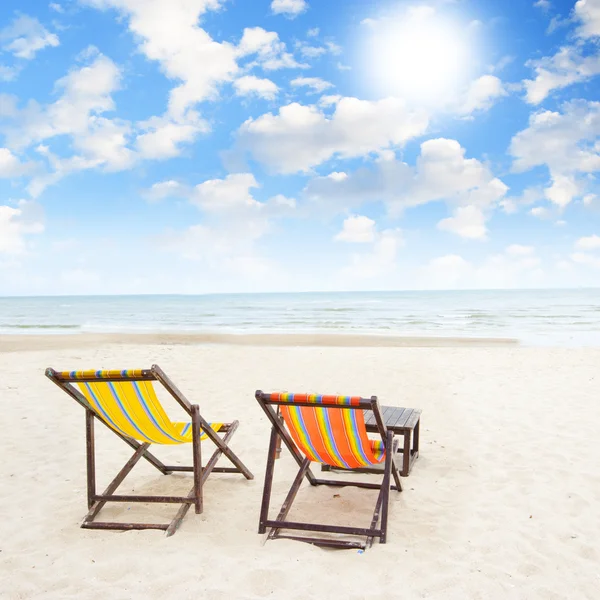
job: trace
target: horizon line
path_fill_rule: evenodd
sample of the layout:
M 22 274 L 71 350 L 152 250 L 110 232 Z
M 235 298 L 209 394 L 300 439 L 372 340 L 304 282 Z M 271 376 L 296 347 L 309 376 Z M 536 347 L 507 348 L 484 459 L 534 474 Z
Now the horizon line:
M 393 294 L 410 293 L 446 293 L 469 292 L 511 292 L 560 291 L 591 290 L 600 290 L 600 286 L 574 286 L 568 287 L 514 288 L 481 288 L 447 289 L 431 289 L 367 290 L 321 290 L 287 291 L 251 292 L 194 292 L 187 293 L 183 292 L 165 293 L 121 293 L 99 294 L 74 294 L 0 295 L 0 299 L 37 298 L 85 298 L 144 297 L 172 297 L 223 296 L 244 295 L 248 296 L 269 295 L 326 294 L 380 294 L 389 293 Z

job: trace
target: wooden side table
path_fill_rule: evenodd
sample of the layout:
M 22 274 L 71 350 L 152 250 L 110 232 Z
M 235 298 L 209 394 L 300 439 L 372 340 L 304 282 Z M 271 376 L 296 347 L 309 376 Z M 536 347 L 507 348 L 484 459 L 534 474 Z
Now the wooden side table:
M 403 444 L 399 445 L 398 450 L 398 454 L 402 453 L 402 468 L 399 474 L 404 477 L 408 476 L 414 462 L 418 456 L 419 452 L 419 441 L 421 409 L 381 406 L 382 414 L 386 427 L 394 432 L 394 435 L 403 435 Z M 365 422 L 367 431 L 377 432 L 377 428 L 374 415 L 371 411 L 365 411 Z M 412 449 L 411 446 L 411 435 L 412 437 Z
M 394 435 L 403 435 L 403 443 L 398 446 L 397 454 L 402 454 L 402 467 L 399 474 L 404 477 L 408 476 L 413 465 L 419 454 L 419 442 L 421 409 L 383 406 L 381 408 L 382 414 L 386 427 L 394 432 Z M 378 432 L 377 426 L 373 412 L 365 409 L 364 415 L 367 432 Z M 374 468 L 357 469 L 358 472 L 380 473 L 382 469 Z M 322 465 L 322 470 L 327 472 L 334 469 L 328 465 Z M 411 435 L 412 437 L 412 449 L 411 446 Z

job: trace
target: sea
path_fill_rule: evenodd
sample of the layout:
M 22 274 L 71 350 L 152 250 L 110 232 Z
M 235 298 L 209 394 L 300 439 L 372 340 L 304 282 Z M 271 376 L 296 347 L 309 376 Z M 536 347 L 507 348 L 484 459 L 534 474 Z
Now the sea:
M 11 297 L 0 298 L 0 334 L 51 334 L 180 332 L 185 333 L 322 333 L 436 337 L 513 338 L 526 345 L 600 346 L 600 288 L 562 290 L 520 290 L 355 292 L 183 295 Z

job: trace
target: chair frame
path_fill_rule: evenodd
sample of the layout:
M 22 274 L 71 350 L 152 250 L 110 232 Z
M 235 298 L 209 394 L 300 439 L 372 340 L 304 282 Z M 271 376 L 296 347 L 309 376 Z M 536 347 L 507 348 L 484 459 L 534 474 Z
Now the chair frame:
M 375 538 L 379 538 L 380 543 L 386 543 L 390 488 L 401 493 L 402 487 L 400 478 L 393 456 L 397 444 L 393 432 L 387 429 L 384 423 L 377 397 L 373 396 L 369 399 L 362 398 L 358 404 L 349 405 L 272 399 L 270 394 L 257 390 L 255 396 L 272 425 L 268 453 L 258 532 L 263 535 L 269 527 L 268 540 L 279 538 L 291 539 L 331 548 L 355 548 L 364 549 L 371 547 Z M 386 451 L 382 483 L 376 483 L 342 480 L 317 479 L 310 468 L 310 460 L 303 455 L 286 429 L 279 409 L 281 405 L 348 410 L 372 410 L 377 423 L 377 427 Z M 370 526 L 365 528 L 287 521 L 286 518 L 304 478 L 313 486 L 324 485 L 340 487 L 347 486 L 369 489 L 378 489 L 379 493 Z M 268 518 L 275 464 L 275 460 L 278 456 L 277 450 L 282 440 L 300 468 L 275 520 Z M 282 529 L 341 534 L 366 537 L 365 542 L 341 540 L 330 538 L 306 537 L 280 534 Z
M 60 373 L 51 368 L 46 369 L 45 375 L 85 408 L 87 490 L 88 511 L 80 527 L 88 529 L 127 530 L 157 529 L 166 531 L 166 537 L 173 535 L 180 525 L 189 508 L 194 505 L 196 515 L 203 512 L 203 486 L 210 473 L 241 473 L 250 481 L 254 476 L 227 444 L 240 424 L 237 420 L 223 425 L 219 431 L 226 434 L 221 438 L 200 415 L 198 404 L 191 404 L 158 365 L 153 365 L 150 369 L 143 369 L 141 376 L 89 377 L 73 379 L 61 377 Z M 158 381 L 192 419 L 193 466 L 166 465 L 148 450 L 151 444 L 127 437 L 116 431 L 94 410 L 85 397 L 72 383 L 78 382 L 99 382 Z M 114 492 L 142 457 L 163 474 L 167 475 L 177 472 L 192 472 L 194 485 L 187 496 L 123 495 Z M 96 419 L 136 451 L 103 492 L 99 494 L 96 490 L 95 442 L 94 428 Z M 102 522 L 94 520 L 107 502 L 158 503 L 171 503 L 182 505 L 169 524 L 146 523 Z M 202 431 L 217 447 L 204 468 L 202 464 L 201 442 Z M 221 455 L 225 455 L 235 467 L 215 467 Z

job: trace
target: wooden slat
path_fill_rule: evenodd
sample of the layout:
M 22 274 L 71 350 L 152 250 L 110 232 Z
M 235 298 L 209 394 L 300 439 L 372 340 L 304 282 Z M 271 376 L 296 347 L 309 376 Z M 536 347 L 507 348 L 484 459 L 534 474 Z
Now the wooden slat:
M 376 425 L 376 422 L 375 417 L 373 411 L 369 410 L 365 410 L 364 413 L 365 423 L 367 426 L 372 425 Z
M 382 406 L 381 409 L 384 422 L 386 426 L 396 433 L 408 429 L 413 430 L 421 414 L 421 409 L 406 408 L 400 407 Z M 369 431 L 374 432 L 377 427 L 376 421 L 373 412 L 369 410 L 365 410 L 365 423 Z
M 405 423 L 405 427 L 412 429 L 415 427 L 420 418 L 420 416 L 422 411 L 419 409 L 413 409 L 412 413 L 409 418 Z
M 399 424 L 404 422 L 404 416 L 407 412 L 411 412 L 413 410 L 409 408 L 403 408 L 396 411 L 392 419 L 386 424 L 389 428 L 393 429 L 397 428 Z
M 385 418 L 388 413 L 392 407 L 386 406 L 385 406 L 380 407 L 380 408 L 382 416 L 384 419 L 385 421 Z
M 387 423 L 392 419 L 394 414 L 396 410 L 396 407 L 392 407 L 388 406 L 389 407 L 382 407 L 382 415 L 384 423 L 387 427 Z
M 385 424 L 386 423 L 387 424 L 390 420 L 397 409 L 396 407 L 386 406 L 382 408 L 382 416 Z
M 405 425 L 407 421 L 410 417 L 412 415 L 413 409 L 405 409 L 403 413 L 395 424 L 396 429 L 397 428 L 405 428 Z

